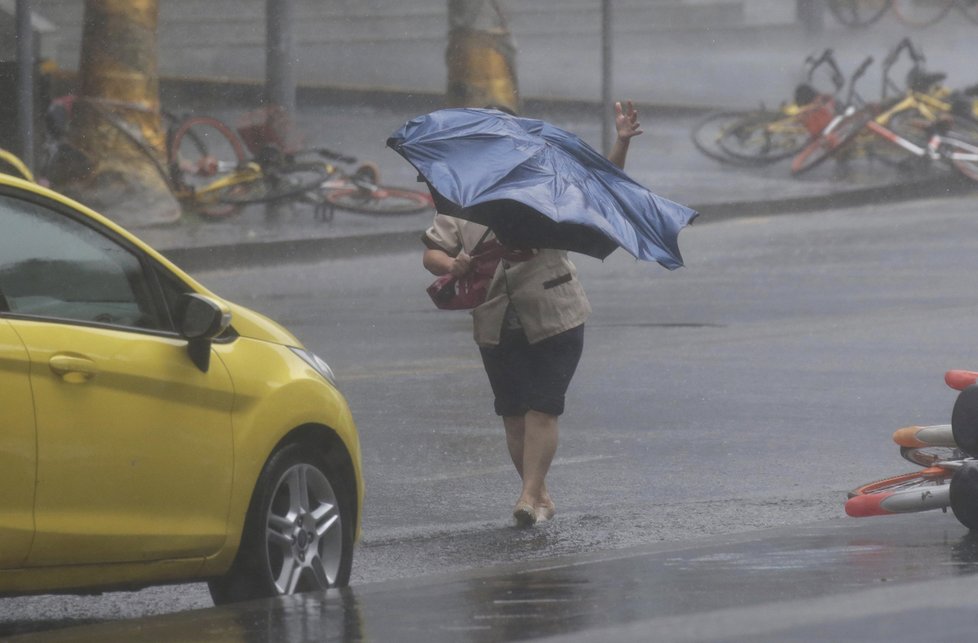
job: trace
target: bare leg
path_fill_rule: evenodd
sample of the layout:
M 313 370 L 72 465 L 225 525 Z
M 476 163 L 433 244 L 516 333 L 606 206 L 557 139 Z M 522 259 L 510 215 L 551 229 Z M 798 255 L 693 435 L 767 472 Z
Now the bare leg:
M 506 434 L 506 442 L 509 453 L 516 469 L 522 481 L 523 475 L 524 441 L 525 427 L 524 416 L 503 416 L 503 422 Z
M 524 419 L 523 464 L 522 470 L 523 488 L 518 503 L 526 503 L 533 507 L 552 507 L 552 502 L 547 491 L 545 480 L 558 445 L 558 416 L 530 410 Z

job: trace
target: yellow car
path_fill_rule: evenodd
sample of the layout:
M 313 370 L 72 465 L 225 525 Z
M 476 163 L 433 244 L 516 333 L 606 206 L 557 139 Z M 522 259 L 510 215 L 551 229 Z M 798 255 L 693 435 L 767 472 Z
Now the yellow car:
M 156 584 L 206 580 L 216 603 L 342 586 L 349 580 L 363 494 L 359 440 L 347 402 L 337 389 L 329 366 L 280 326 L 257 313 L 219 298 L 118 225 L 57 193 L 11 176 L 0 177 L 0 595 L 135 588 Z

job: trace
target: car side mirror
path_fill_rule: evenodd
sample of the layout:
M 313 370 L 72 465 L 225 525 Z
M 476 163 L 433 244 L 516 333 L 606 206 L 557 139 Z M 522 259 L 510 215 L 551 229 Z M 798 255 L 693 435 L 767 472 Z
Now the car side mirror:
M 176 324 L 180 336 L 188 340 L 188 354 L 195 365 L 203 372 L 207 372 L 209 368 L 211 342 L 228 328 L 232 316 L 226 305 L 210 297 L 196 293 L 186 293 L 181 295 L 177 302 L 176 313 Z

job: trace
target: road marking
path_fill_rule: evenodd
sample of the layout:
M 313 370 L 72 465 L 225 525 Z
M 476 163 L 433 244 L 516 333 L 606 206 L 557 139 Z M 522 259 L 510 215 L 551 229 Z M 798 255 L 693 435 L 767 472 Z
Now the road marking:
M 493 600 L 493 604 L 542 604 L 551 603 L 574 602 L 579 602 L 579 599 L 563 598 L 542 598 L 538 599 L 499 599 Z

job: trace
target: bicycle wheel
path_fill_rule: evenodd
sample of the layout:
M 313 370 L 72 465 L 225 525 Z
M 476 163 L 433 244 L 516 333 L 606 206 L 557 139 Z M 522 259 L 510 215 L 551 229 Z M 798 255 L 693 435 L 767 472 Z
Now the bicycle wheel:
M 948 507 L 950 503 L 950 479 L 953 471 L 940 467 L 932 467 L 923 470 L 902 474 L 865 484 L 849 492 L 845 507 L 846 514 L 853 517 L 862 517 L 916 512 Z
M 883 125 L 889 131 L 921 148 L 925 148 L 931 136 L 934 122 L 916 109 L 910 108 L 892 114 Z M 913 156 L 911 152 L 879 136 L 874 136 L 869 145 L 869 152 L 872 157 L 891 165 L 900 166 Z
M 872 119 L 872 115 L 864 112 L 856 112 L 840 121 L 836 127 L 830 132 L 823 133 L 808 145 L 792 160 L 791 171 L 794 176 L 802 174 L 818 166 L 857 136 L 860 132 Z
M 339 187 L 326 190 L 324 196 L 326 201 L 336 207 L 356 213 L 384 215 L 415 214 L 431 209 L 433 205 L 429 195 L 403 188 L 380 186 L 360 187 L 352 184 L 347 187 Z
M 891 0 L 828 0 L 828 8 L 838 22 L 848 27 L 859 28 L 868 26 L 879 20 L 890 7 Z
M 955 5 L 955 0 L 892 0 L 891 6 L 894 16 L 903 24 L 913 27 L 925 27 L 940 21 L 951 9 Z
M 936 466 L 939 462 L 951 460 L 960 460 L 966 457 L 964 453 L 958 449 L 949 447 L 927 446 L 929 447 L 900 447 L 900 456 L 912 463 L 925 468 Z
M 325 197 L 327 202 L 339 208 L 362 214 L 416 214 L 432 208 L 431 199 L 428 195 L 402 188 L 395 188 L 379 185 L 373 188 L 360 187 L 354 186 L 332 189 L 326 192 Z
M 166 137 L 167 143 L 167 150 L 171 150 L 173 137 L 177 130 L 190 116 L 188 115 L 179 116 L 166 110 L 162 110 L 161 113 L 163 124 L 167 133 Z M 200 155 L 203 156 L 207 154 L 206 142 L 197 135 L 196 130 L 191 129 L 188 133 L 193 144 L 197 149 Z
M 717 140 L 719 146 L 725 153 L 734 158 L 751 164 L 762 165 L 773 163 L 797 154 L 811 139 L 810 134 L 798 117 L 777 112 L 775 113 L 761 113 L 755 116 L 748 116 L 724 131 Z
M 970 22 L 978 23 L 978 0 L 957 0 L 956 6 L 965 16 Z
M 950 161 L 954 168 L 967 178 L 973 181 L 978 181 L 978 131 L 970 131 L 956 123 L 951 130 L 942 136 L 941 150 Z
M 187 202 L 201 215 L 212 218 L 222 218 L 235 214 L 239 208 L 229 203 L 220 202 L 210 196 L 197 198 L 207 186 L 245 162 L 246 154 L 243 146 L 235 133 L 221 121 L 207 116 L 194 116 L 186 119 L 174 129 L 168 145 L 168 159 L 170 178 L 178 197 Z
M 695 124 L 691 130 L 691 139 L 694 145 L 701 153 L 714 160 L 724 163 L 738 165 L 745 165 L 749 164 L 742 159 L 731 157 L 719 142 L 727 131 L 756 116 L 766 112 L 723 111 L 708 114 Z
M 293 198 L 318 189 L 328 176 L 325 164 L 311 162 L 287 164 L 281 167 L 262 167 L 262 179 L 229 186 L 216 195 L 216 199 L 224 203 L 239 205 L 273 202 Z
M 964 176 L 970 180 L 978 182 L 978 145 L 965 143 L 945 136 L 943 143 L 954 167 Z

